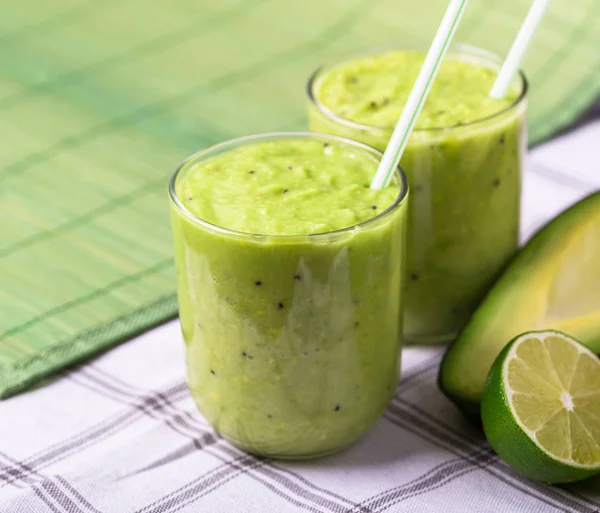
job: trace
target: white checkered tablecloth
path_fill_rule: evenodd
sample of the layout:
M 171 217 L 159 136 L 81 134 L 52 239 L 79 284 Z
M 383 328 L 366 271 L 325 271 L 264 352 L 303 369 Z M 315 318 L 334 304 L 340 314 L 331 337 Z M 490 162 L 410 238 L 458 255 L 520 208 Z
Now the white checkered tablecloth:
M 319 513 L 366 512 L 549 512 L 553 511 L 600 512 L 600 477 L 575 485 L 559 487 L 537 484 L 516 474 L 492 453 L 479 430 L 470 426 L 436 388 L 436 373 L 442 350 L 427 348 L 404 349 L 402 379 L 387 413 L 367 436 L 347 451 L 325 459 L 294 463 L 272 462 L 246 455 L 217 437 L 197 411 L 184 383 L 183 343 L 177 322 L 171 322 L 112 350 L 88 364 L 62 374 L 34 390 L 0 402 L 0 513 L 220 513 L 282 513 L 304 511 Z M 600 121 L 595 121 L 534 150 L 530 157 L 524 185 L 524 236 L 530 235 L 540 224 L 589 192 L 600 187 Z

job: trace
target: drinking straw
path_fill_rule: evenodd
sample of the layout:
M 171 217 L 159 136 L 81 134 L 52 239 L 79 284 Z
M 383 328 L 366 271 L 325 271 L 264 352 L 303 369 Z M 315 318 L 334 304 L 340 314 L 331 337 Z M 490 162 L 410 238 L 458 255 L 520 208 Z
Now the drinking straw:
M 371 189 L 382 189 L 388 186 L 397 167 L 405 147 L 430 90 L 433 82 L 467 5 L 468 0 L 451 0 L 429 49 L 422 67 L 412 89 L 373 179 L 371 185 Z
M 492 98 L 500 99 L 504 97 L 508 91 L 511 82 L 538 27 L 550 1 L 551 0 L 534 0 L 506 58 L 490 91 L 489 96 Z

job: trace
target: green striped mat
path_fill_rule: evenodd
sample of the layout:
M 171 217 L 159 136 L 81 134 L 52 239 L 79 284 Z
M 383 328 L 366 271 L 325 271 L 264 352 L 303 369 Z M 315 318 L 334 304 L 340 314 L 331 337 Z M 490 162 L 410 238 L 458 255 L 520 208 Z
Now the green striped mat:
M 248 133 L 304 128 L 304 83 L 309 73 L 323 60 L 372 44 L 428 43 L 446 6 L 446 0 L 302 0 L 53 0 L 4 2 L 0 22 L 0 300 L 0 398 L 21 391 L 55 371 L 176 315 L 166 185 L 172 170 L 187 154 L 221 140 Z M 531 80 L 530 142 L 538 142 L 572 121 L 599 92 L 600 4 L 597 0 L 553 0 L 525 66 Z M 521 0 L 472 0 L 456 39 L 504 54 L 531 2 Z

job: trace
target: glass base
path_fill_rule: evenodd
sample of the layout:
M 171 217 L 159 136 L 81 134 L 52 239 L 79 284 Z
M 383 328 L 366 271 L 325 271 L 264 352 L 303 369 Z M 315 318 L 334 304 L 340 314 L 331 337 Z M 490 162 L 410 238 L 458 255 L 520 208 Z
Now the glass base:
M 281 461 L 296 461 L 311 460 L 325 457 L 340 453 L 358 443 L 365 435 L 363 435 L 351 442 L 345 445 L 325 451 L 316 453 L 290 454 L 283 454 L 255 451 L 221 435 L 219 436 L 238 449 L 246 453 L 260 458 L 264 458 Z
M 395 386 L 392 387 L 387 401 L 380 412 L 359 435 L 335 447 L 321 451 L 315 452 L 305 452 L 295 453 L 290 450 L 290 452 L 280 452 L 256 449 L 244 443 L 231 438 L 221 433 L 217 433 L 221 438 L 236 448 L 246 453 L 257 457 L 281 461 L 294 461 L 311 460 L 331 456 L 344 451 L 360 443 L 370 433 L 374 426 L 383 416 L 394 396 L 395 390 L 400 378 L 399 375 Z

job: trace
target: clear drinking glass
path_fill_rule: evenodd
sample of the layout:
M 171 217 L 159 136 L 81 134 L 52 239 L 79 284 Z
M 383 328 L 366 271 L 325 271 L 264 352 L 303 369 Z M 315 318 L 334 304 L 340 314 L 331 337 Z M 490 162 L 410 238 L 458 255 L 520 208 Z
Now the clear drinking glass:
M 401 165 L 408 177 L 411 189 L 411 196 L 408 213 L 406 298 L 404 312 L 404 339 L 410 343 L 444 343 L 452 340 L 465 323 L 518 248 L 520 215 L 521 175 L 526 143 L 527 80 L 521 72 L 517 77 L 519 97 L 505 109 L 491 116 L 466 124 L 414 130 L 401 160 Z M 363 125 L 348 120 L 330 110 L 318 100 L 319 82 L 330 70 L 348 61 L 383 52 L 379 49 L 359 54 L 318 69 L 311 77 L 307 85 L 309 126 L 311 131 L 338 135 L 359 141 L 381 150 L 385 148 L 394 128 Z M 448 53 L 448 58 L 458 58 L 499 69 L 501 58 L 486 51 L 465 45 L 456 45 Z
M 401 338 L 402 289 L 408 185 L 400 168 L 395 176 L 402 189 L 394 204 L 377 216 L 357 225 L 325 234 L 278 236 L 236 232 L 193 216 L 178 193 L 178 183 L 195 164 L 243 146 L 263 142 L 303 138 L 344 145 L 357 152 L 365 152 L 378 162 L 382 153 L 367 146 L 337 137 L 297 133 L 259 135 L 228 141 L 189 157 L 177 170 L 169 183 L 181 324 L 186 346 L 188 385 L 199 408 L 218 433 L 232 443 L 252 453 L 278 458 L 306 458 L 327 454 L 343 448 L 365 433 L 383 412 L 392 397 L 398 379 Z

